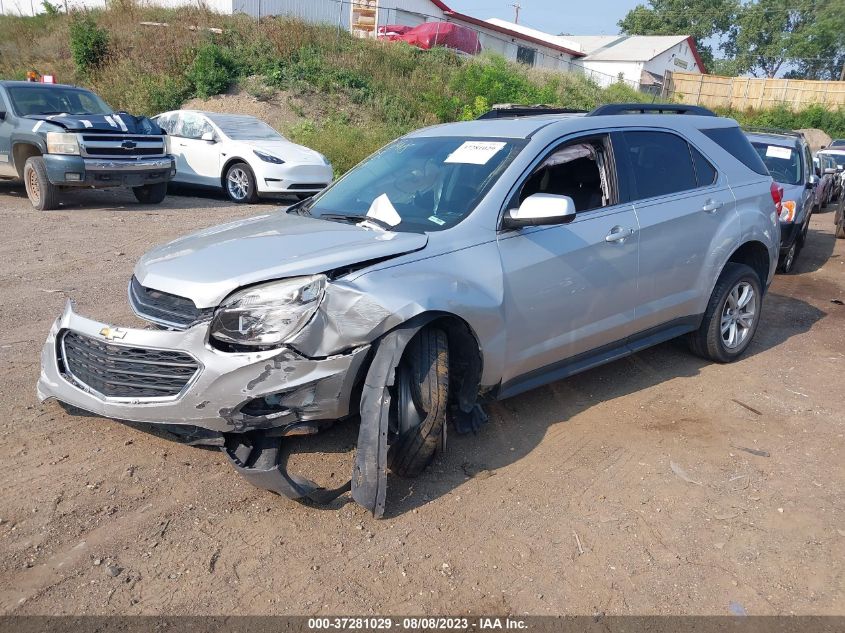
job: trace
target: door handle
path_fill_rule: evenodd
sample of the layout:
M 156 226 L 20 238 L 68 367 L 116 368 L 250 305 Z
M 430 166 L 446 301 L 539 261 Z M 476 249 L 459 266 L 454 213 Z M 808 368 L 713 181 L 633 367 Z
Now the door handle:
M 724 202 L 716 201 L 712 199 L 708 199 L 703 206 L 701 210 L 707 213 L 713 213 L 724 205 Z
M 634 230 L 628 227 L 617 226 L 613 227 L 609 233 L 605 236 L 605 241 L 609 243 L 621 242 L 634 234 Z
M 183 143 L 179 143 L 177 144 L 181 147 L 187 147 L 187 144 Z

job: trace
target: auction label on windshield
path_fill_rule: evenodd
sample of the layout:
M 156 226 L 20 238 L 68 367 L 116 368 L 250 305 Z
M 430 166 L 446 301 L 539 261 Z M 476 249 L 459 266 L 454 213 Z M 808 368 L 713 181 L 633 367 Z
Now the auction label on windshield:
M 791 158 L 792 154 L 792 150 L 787 147 L 768 145 L 766 152 L 766 156 L 769 157 L 787 160 Z
M 467 141 L 460 146 L 445 159 L 444 163 L 472 164 L 481 165 L 485 164 L 507 144 L 503 142 Z

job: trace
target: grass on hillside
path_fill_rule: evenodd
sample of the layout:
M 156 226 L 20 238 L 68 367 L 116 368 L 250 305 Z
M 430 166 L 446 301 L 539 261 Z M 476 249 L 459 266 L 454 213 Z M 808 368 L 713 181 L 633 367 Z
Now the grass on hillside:
M 56 75 L 60 81 L 91 87 L 116 109 L 148 115 L 180 107 L 189 97 L 206 97 L 226 91 L 231 85 L 242 82 L 258 93 L 278 89 L 344 103 L 362 114 L 354 122 L 341 110 L 318 120 L 307 120 L 284 131 L 295 140 L 325 153 L 341 173 L 383 144 L 412 129 L 436 123 L 473 118 L 496 103 L 543 103 L 587 110 L 603 102 L 652 100 L 621 82 L 604 89 L 582 75 L 530 69 L 489 54 L 467 59 L 445 49 L 423 51 L 402 43 L 389 43 L 357 39 L 333 27 L 311 25 L 285 18 L 268 18 L 259 23 L 246 16 L 224 16 L 195 6 L 178 9 L 142 8 L 130 0 L 112 0 L 107 10 L 31 17 L 0 16 L 0 77 L 22 78 L 28 69 Z M 772 124 L 789 121 L 788 127 L 809 127 L 800 116 L 778 110 L 766 115 L 733 114 L 746 122 Z M 827 113 L 812 109 L 806 120 L 820 121 L 829 133 L 845 136 L 845 117 L 840 113 Z M 166 22 L 168 27 L 140 25 L 144 22 Z

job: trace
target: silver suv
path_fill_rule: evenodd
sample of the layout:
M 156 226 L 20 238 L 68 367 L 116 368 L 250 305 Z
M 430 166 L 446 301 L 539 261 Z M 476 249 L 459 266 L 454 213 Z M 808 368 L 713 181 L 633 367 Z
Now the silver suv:
M 718 117 L 700 107 L 605 105 L 589 114 L 550 114 L 538 109 L 499 110 L 483 120 L 442 125 L 416 131 L 386 146 L 317 196 L 286 210 L 207 229 L 154 249 L 139 261 L 127 292 L 131 307 L 151 328 L 120 328 L 79 315 L 70 303 L 53 326 L 43 350 L 38 394 L 106 417 L 165 425 L 191 442 L 220 445 L 236 469 L 256 484 L 287 496 L 325 502 L 352 488 L 354 499 L 380 516 L 384 509 L 387 469 L 401 476 L 418 475 L 445 444 L 447 418 L 458 432 L 476 431 L 486 418 L 479 402 L 486 398 L 506 398 L 676 337 L 687 336 L 694 353 L 718 362 L 734 361 L 748 348 L 759 322 L 763 297 L 776 269 L 779 241 L 779 189 L 735 121 Z M 286 436 L 315 433 L 340 419 L 361 417 L 354 469 L 350 483 L 333 491 L 287 471 L 278 454 Z

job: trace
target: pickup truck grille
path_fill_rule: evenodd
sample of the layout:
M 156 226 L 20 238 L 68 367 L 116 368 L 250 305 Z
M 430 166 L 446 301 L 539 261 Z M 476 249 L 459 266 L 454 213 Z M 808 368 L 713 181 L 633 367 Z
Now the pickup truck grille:
M 120 158 L 129 158 L 141 156 L 163 156 L 166 152 L 165 136 L 98 134 L 82 134 L 80 142 L 83 156 L 89 157 Z
M 69 330 L 61 336 L 61 351 L 65 372 L 71 380 L 108 398 L 155 399 L 176 397 L 188 385 L 200 369 L 197 361 L 187 353 L 173 350 L 159 350 L 112 344 Z
M 189 299 L 142 286 L 140 282 L 133 276 L 129 286 L 129 297 L 130 305 L 135 313 L 143 319 L 169 327 L 179 329 L 184 329 L 199 321 L 209 319 L 213 316 L 214 308 L 200 309 Z

